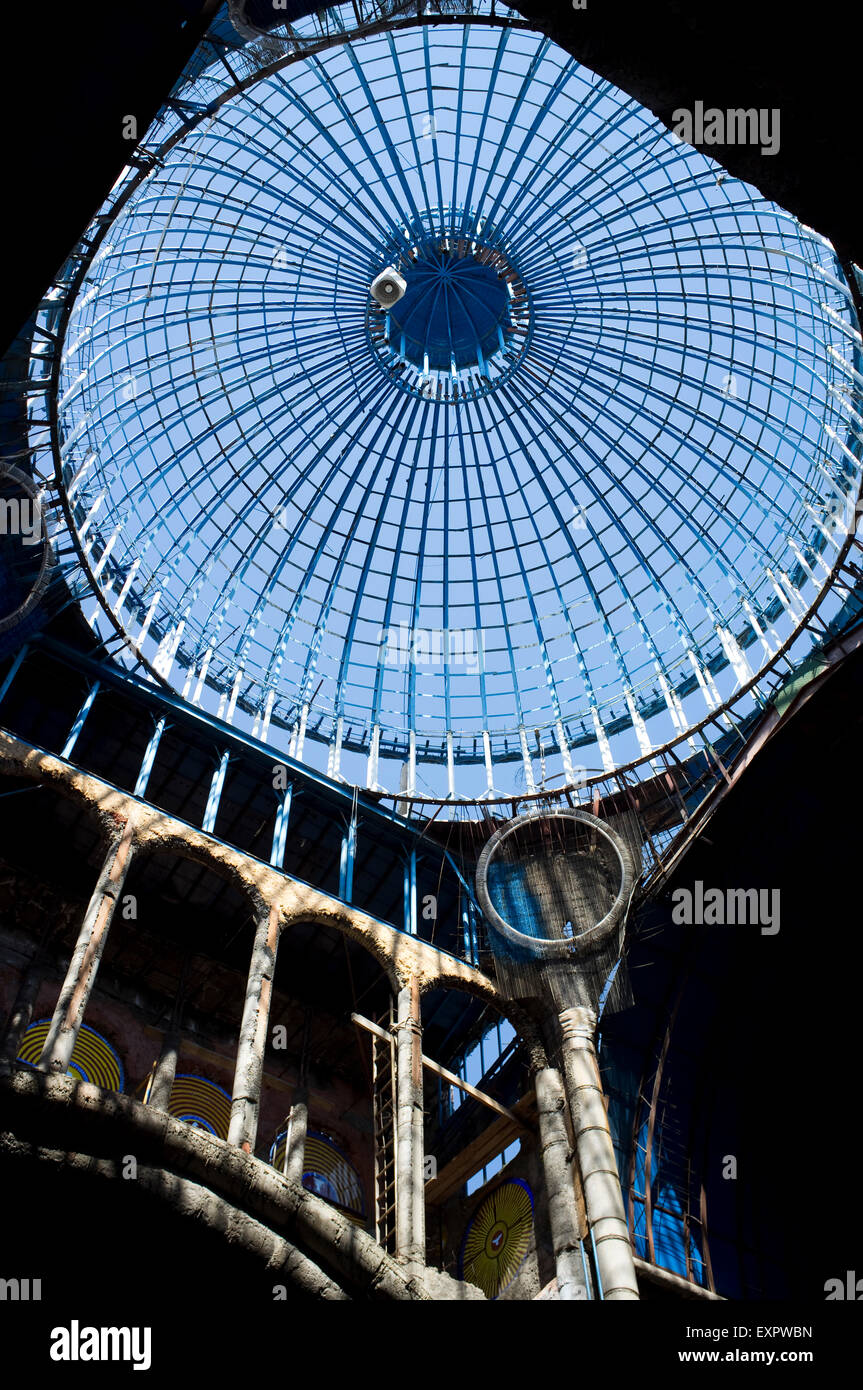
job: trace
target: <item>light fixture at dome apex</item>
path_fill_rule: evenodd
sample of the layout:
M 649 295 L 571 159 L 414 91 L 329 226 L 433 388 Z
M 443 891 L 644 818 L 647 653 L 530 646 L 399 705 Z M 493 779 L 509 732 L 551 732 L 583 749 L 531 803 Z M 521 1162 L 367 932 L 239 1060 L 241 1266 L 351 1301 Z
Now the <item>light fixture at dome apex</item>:
M 373 298 L 384 308 L 389 308 L 394 304 L 404 295 L 406 288 L 406 283 L 400 274 L 391 267 L 387 267 L 377 275 L 370 286 L 370 292 Z
M 399 385 L 428 399 L 462 399 L 482 395 L 509 372 L 528 344 L 530 324 L 530 297 L 512 259 L 480 217 L 447 209 L 440 220 L 443 229 L 420 223 L 399 230 L 388 242 L 387 253 L 396 252 L 401 293 L 371 306 L 368 323 L 370 343 L 385 370 L 399 374 Z M 384 281 L 389 273 L 387 269 L 376 276 L 372 287 Z

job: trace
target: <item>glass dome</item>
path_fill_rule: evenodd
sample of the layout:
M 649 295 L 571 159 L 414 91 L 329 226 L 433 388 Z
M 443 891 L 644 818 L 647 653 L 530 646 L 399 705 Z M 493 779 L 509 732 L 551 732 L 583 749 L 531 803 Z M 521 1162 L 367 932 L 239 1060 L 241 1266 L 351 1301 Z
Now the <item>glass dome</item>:
M 126 172 L 97 220 L 68 306 L 57 416 L 57 456 L 78 553 L 100 598 L 91 619 L 100 632 L 119 627 L 135 657 L 184 695 L 256 734 L 357 783 L 469 797 L 533 785 L 535 757 L 563 783 L 653 756 L 767 669 L 826 586 L 854 510 L 860 467 L 849 426 L 853 305 L 830 244 L 668 132 L 652 115 L 508 12 L 476 6 L 476 21 L 402 22 L 366 38 L 325 43 L 240 70 L 235 57 L 204 69 L 145 140 L 156 166 Z M 385 269 L 402 275 L 405 294 L 387 309 L 377 304 L 369 285 Z

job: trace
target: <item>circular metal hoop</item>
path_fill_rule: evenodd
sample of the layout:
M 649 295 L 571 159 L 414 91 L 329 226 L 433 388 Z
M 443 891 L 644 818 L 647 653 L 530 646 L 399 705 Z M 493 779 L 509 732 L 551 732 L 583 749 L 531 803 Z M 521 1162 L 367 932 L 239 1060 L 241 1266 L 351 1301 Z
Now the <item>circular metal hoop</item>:
M 561 960 L 571 957 L 574 945 L 578 951 L 593 950 L 609 937 L 618 925 L 631 896 L 634 885 L 635 875 L 629 854 L 622 840 L 605 822 L 588 812 L 576 809 L 561 808 L 550 811 L 543 818 L 568 819 L 591 826 L 610 844 L 616 855 L 620 869 L 621 881 L 617 896 L 607 914 L 589 929 L 572 938 L 563 940 L 530 936 L 508 924 L 492 905 L 488 887 L 488 870 L 496 852 L 507 838 L 523 825 L 536 822 L 537 817 L 529 814 L 520 816 L 494 834 L 483 849 L 476 869 L 476 886 L 479 903 L 488 921 L 510 944 L 527 949 L 547 960 Z

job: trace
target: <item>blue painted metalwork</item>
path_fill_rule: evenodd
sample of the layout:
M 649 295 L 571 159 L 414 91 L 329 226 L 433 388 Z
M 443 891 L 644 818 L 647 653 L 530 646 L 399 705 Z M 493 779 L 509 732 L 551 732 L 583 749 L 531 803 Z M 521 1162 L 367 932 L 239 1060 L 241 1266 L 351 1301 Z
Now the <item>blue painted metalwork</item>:
M 2 703 L 14 680 L 30 649 L 29 644 L 25 644 L 19 650 L 14 657 L 11 663 L 8 671 L 0 687 L 0 703 Z
M 236 752 L 247 750 L 270 759 L 278 758 L 277 766 L 284 769 L 286 778 L 297 778 L 323 793 L 336 805 L 349 810 L 355 796 L 355 789 L 321 775 L 274 748 L 226 724 L 209 713 L 190 705 L 170 692 L 154 689 L 152 684 L 113 664 L 100 663 L 41 634 L 29 651 L 43 649 L 61 661 L 99 678 L 102 683 L 124 691 L 150 708 L 156 723 L 160 720 L 165 709 L 177 719 L 196 731 L 228 741 Z M 410 826 L 404 818 L 371 799 L 366 799 L 360 792 L 358 803 L 363 815 L 410 839 L 416 836 L 416 829 Z
M 590 1234 L 592 1254 L 592 1265 L 598 1296 L 600 1301 L 604 1301 L 604 1294 L 602 1286 L 600 1268 L 596 1250 L 596 1244 L 593 1225 L 590 1228 Z
M 84 726 L 87 716 L 91 709 L 100 688 L 100 683 L 97 679 L 90 687 L 84 700 L 60 755 L 64 759 L 70 758 L 78 738 Z
M 279 799 L 276 816 L 270 862 L 272 866 L 281 869 L 284 863 L 284 858 L 293 794 L 293 784 L 289 784 Z
M 465 897 L 462 906 L 462 928 L 463 950 L 464 957 L 467 962 L 478 967 L 480 963 L 479 956 L 479 945 L 476 924 L 476 908 L 470 897 Z
M 230 757 L 228 750 L 224 750 L 220 756 L 218 765 L 213 775 L 202 823 L 202 829 L 209 834 L 214 831 L 220 802 Z
M 366 758 L 368 781 L 394 783 L 407 761 L 409 794 L 489 795 L 500 764 L 521 763 L 521 791 L 547 776 L 572 781 L 571 749 L 587 746 L 588 773 L 651 760 L 754 677 L 753 707 L 771 693 L 774 659 L 828 584 L 845 536 L 830 519 L 860 489 L 861 427 L 848 387 L 862 366 L 851 294 L 830 245 L 673 136 L 642 108 L 505 11 L 478 0 L 471 15 L 395 15 L 388 33 L 346 38 L 366 10 L 342 6 L 298 24 L 289 48 L 255 77 L 253 56 L 244 52 L 241 91 L 218 60 L 195 71 L 145 142 L 159 157 L 121 182 L 68 275 L 51 315 L 64 354 L 54 418 L 56 453 L 76 542 L 104 604 L 146 663 L 197 677 L 208 710 L 230 699 L 232 722 L 294 730 L 299 761 L 313 761 L 320 743 Z M 408 291 L 387 313 L 374 305 L 367 287 L 386 264 L 401 269 Z
M 412 847 L 405 859 L 403 881 L 404 927 L 405 934 L 417 935 L 418 929 L 417 894 L 417 856 L 416 849 Z
M 513 261 L 510 243 L 474 211 L 447 208 L 396 229 L 384 247 L 384 260 L 401 274 L 407 287 L 402 298 L 388 310 L 372 302 L 366 321 L 370 344 L 388 377 L 395 385 L 427 400 L 478 399 L 511 375 L 529 347 L 531 339 L 530 295 Z
M 471 925 L 470 918 L 469 901 L 465 900 L 462 906 L 462 920 L 463 954 L 467 960 L 471 960 Z
M 154 731 L 146 748 L 141 767 L 134 790 L 134 796 L 141 798 L 145 796 L 159 745 L 167 723 L 166 717 L 162 716 L 156 721 Z
M 340 877 L 339 896 L 345 903 L 351 903 L 353 896 L 353 877 L 357 846 L 358 820 L 356 800 L 351 808 L 351 815 L 345 833 L 342 838 L 340 857 Z
M 213 785 L 233 758 L 254 760 L 268 787 L 276 772 L 291 775 L 277 808 L 270 862 L 295 884 L 307 882 L 284 871 L 284 858 L 291 811 L 305 795 L 334 820 L 344 816 L 347 828 L 343 839 L 339 891 L 345 903 L 353 900 L 353 870 L 356 860 L 360 816 L 378 838 L 385 841 L 416 861 L 420 852 L 432 857 L 453 898 L 456 874 L 463 884 L 464 879 L 451 853 L 423 839 L 416 827 L 345 786 L 294 765 L 272 763 L 272 750 L 236 733 L 234 729 L 158 693 L 150 684 L 138 680 L 112 665 L 98 663 L 74 650 L 66 648 L 42 634 L 35 645 L 43 655 L 91 676 L 99 670 L 101 684 L 123 692 L 130 705 L 137 706 L 140 723 L 152 716 L 153 726 L 133 794 L 145 800 L 162 737 L 168 725 L 168 715 L 155 718 L 153 713 L 166 705 L 172 715 L 170 726 L 193 746 L 199 746 L 201 733 L 206 732 L 208 744 L 217 736 L 221 748 L 218 767 L 208 790 L 208 821 L 212 819 Z M 432 919 L 424 931 L 418 919 L 416 932 L 428 939 L 434 936 L 436 949 L 448 956 L 459 952 L 459 932 Z M 315 881 L 308 884 L 334 903 L 340 900 Z M 236 849 L 237 843 L 214 834 L 214 828 L 206 832 L 223 845 Z M 390 928 L 397 925 L 378 916 L 365 906 L 366 914 Z M 450 936 L 455 952 L 444 943 Z M 14 736 L 15 724 L 6 725 Z

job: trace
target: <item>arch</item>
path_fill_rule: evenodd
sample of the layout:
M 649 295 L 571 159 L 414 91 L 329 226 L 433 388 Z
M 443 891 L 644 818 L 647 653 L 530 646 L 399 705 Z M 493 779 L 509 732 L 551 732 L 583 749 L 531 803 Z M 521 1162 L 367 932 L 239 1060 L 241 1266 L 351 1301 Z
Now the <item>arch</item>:
M 176 1077 L 206 1071 L 217 1084 L 230 1089 L 243 1013 L 243 1003 L 257 916 L 253 902 L 232 874 L 219 873 L 209 858 L 183 852 L 182 842 L 146 840 L 135 849 L 105 944 L 99 975 L 93 983 L 91 1007 L 120 1008 L 128 1020 L 130 1089 L 147 1095 L 149 1103 L 176 1116 Z M 226 1138 L 226 1128 L 190 1101 L 189 1114 Z
M 139 867 L 142 863 L 161 855 L 169 855 L 198 864 L 219 877 L 231 883 L 248 901 L 254 916 L 266 911 L 269 905 L 267 899 L 240 862 L 234 862 L 233 854 L 216 852 L 203 833 L 199 836 L 193 831 L 188 831 L 177 822 L 166 825 L 163 820 L 158 826 L 139 819 L 136 837 L 136 863 Z M 239 852 L 235 852 L 237 861 L 247 858 Z
M 103 849 L 107 852 L 120 826 L 127 818 L 113 805 L 101 805 L 86 784 L 91 780 L 83 774 L 70 775 L 67 767 L 58 759 L 18 740 L 0 730 L 0 775 L 33 784 L 47 785 L 59 796 L 73 803 L 98 829 Z M 101 784 L 112 801 L 122 798 L 106 784 Z
M 393 973 L 383 952 L 373 949 L 362 933 L 347 933 L 330 919 L 322 920 L 311 914 L 299 914 L 282 923 L 273 976 L 269 1021 L 271 1038 L 279 1030 L 278 1050 L 269 1049 L 262 1094 L 268 1090 L 268 1076 L 281 1076 L 291 1089 L 310 1064 L 329 1085 L 350 1074 L 364 1096 L 369 1079 L 356 1054 L 354 1013 L 367 1015 L 376 1021 L 390 1006 L 394 993 Z M 315 1083 L 300 1081 L 300 1087 L 314 1097 Z
M 196 1130 L 168 1116 L 156 1114 L 130 1096 L 111 1095 L 67 1077 L 43 1075 L 26 1067 L 0 1077 L 4 1124 L 0 1140 L 0 1158 L 17 1163 L 24 1174 L 50 1157 L 52 1167 L 68 1168 L 126 1189 L 122 1204 L 128 1206 L 129 1187 L 146 1186 L 198 1223 L 202 1221 L 244 1245 L 267 1265 L 268 1293 L 277 1274 L 271 1257 L 281 1249 L 280 1261 L 296 1270 L 298 1251 L 323 1269 L 356 1299 L 459 1299 L 477 1296 L 440 1272 L 429 1271 L 428 1282 L 404 1269 L 342 1212 L 307 1191 L 295 1192 L 269 1164 L 228 1147 L 203 1129 Z M 125 1183 L 124 1158 L 138 1154 L 137 1183 Z
M 421 980 L 421 997 L 425 996 L 437 989 L 461 991 L 481 1000 L 491 1007 L 504 1019 L 510 1023 L 526 1048 L 532 1073 L 549 1065 L 548 1053 L 541 1029 L 541 1013 L 538 1007 L 534 1013 L 529 1000 L 519 1001 L 505 998 L 501 995 L 488 977 L 481 976 L 479 980 L 441 974 L 434 978 Z
M 313 925 L 333 931 L 363 948 L 385 974 L 393 991 L 397 991 L 400 984 L 394 961 L 394 939 L 401 935 L 398 930 L 352 909 L 336 899 L 330 899 L 315 890 L 309 889 L 320 901 L 295 905 L 294 884 L 278 899 L 280 937 L 292 928 Z M 295 885 L 302 890 L 305 885 Z

